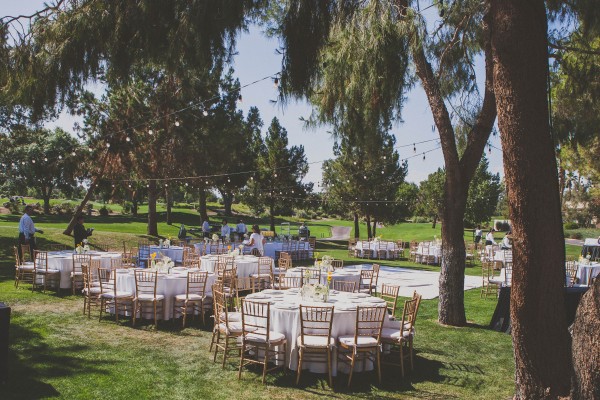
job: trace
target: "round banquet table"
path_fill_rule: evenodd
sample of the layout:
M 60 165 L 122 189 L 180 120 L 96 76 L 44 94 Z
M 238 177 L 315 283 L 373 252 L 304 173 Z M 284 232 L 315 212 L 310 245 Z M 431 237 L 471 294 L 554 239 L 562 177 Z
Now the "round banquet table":
M 159 246 L 149 246 L 150 253 L 157 252 L 157 258 L 160 258 L 160 253 L 164 256 L 168 257 L 175 262 L 181 263 L 183 259 L 183 247 L 179 246 L 172 246 L 160 248 Z
M 71 288 L 71 274 L 73 270 L 73 256 L 74 252 L 72 251 L 54 251 L 48 252 L 48 269 L 55 269 L 60 271 L 60 289 L 67 289 Z M 99 259 L 101 268 L 111 269 L 111 260 L 116 259 L 121 259 L 122 254 L 117 252 L 106 252 L 90 251 L 84 254 L 92 255 L 92 259 Z
M 358 290 L 360 283 L 361 270 L 350 270 L 338 269 L 332 273 L 332 282 L 330 287 L 334 288 L 333 287 L 333 282 L 338 281 L 347 281 L 356 283 L 356 290 Z M 286 277 L 301 277 L 301 272 L 302 268 L 292 268 L 286 271 Z M 321 283 L 326 285 L 327 279 L 327 272 L 321 272 Z
M 579 266 L 576 275 L 578 279 L 578 283 L 584 285 L 588 285 L 589 283 L 590 271 L 591 273 L 591 278 L 597 277 L 600 273 L 600 263 L 583 264 L 579 263 Z
M 436 245 L 431 245 L 430 244 L 428 254 L 426 251 L 426 246 L 421 243 L 420 243 L 418 247 L 416 252 L 417 256 L 422 256 L 433 255 L 434 257 L 434 263 L 439 263 L 439 259 L 441 258 L 441 247 Z
M 187 269 L 180 267 L 170 274 L 159 273 L 158 276 L 156 294 L 165 296 L 163 315 L 159 315 L 160 319 L 168 320 L 173 317 L 173 308 L 174 296 L 186 293 L 187 285 Z M 116 269 L 117 289 L 119 291 L 131 292 L 135 295 L 136 290 L 135 283 L 134 269 Z M 212 297 L 212 286 L 215 281 L 215 274 L 209 273 L 206 285 L 206 293 L 207 297 Z M 144 312 L 143 318 L 152 318 L 152 312 Z M 114 310 L 109 310 L 114 314 Z
M 363 257 L 363 250 L 371 250 L 376 258 L 377 253 L 380 249 L 380 243 L 373 241 L 370 242 L 358 241 L 354 249 L 358 251 L 361 258 Z M 394 251 L 397 247 L 395 242 L 387 242 L 384 248 L 382 249 L 386 251 L 385 259 L 390 259 L 390 252 Z
M 276 252 L 280 252 L 283 251 L 283 242 L 266 242 L 263 247 L 263 255 L 275 259 L 276 257 Z M 308 258 L 312 258 L 314 249 L 310 246 L 308 242 L 304 242 L 305 247 L 301 250 L 308 250 Z M 245 244 L 245 248 L 251 251 L 256 246 L 249 246 Z M 301 243 L 302 241 L 298 242 Z
M 242 277 L 249 277 L 253 274 L 258 273 L 259 258 L 254 256 L 247 255 L 245 256 L 237 256 L 234 260 L 234 264 L 237 270 L 237 276 L 241 278 Z M 201 270 L 210 272 L 214 272 L 217 266 L 218 257 L 214 256 L 207 256 L 201 256 Z M 272 268 L 275 262 L 271 261 Z
M 304 301 L 300 298 L 299 289 L 290 289 L 284 291 L 268 290 L 248 295 L 245 299 L 259 301 L 267 301 L 271 303 L 270 310 L 270 330 L 282 333 L 287 338 L 287 345 L 286 364 L 292 370 L 296 370 L 298 357 L 297 338 L 300 334 L 300 320 L 299 305 L 324 306 L 335 306 L 332 327 L 332 338 L 336 339 L 340 336 L 347 335 L 354 335 L 356 326 L 356 306 L 378 306 L 385 307 L 385 301 L 381 299 L 360 293 L 349 293 L 332 291 L 328 303 Z M 325 363 L 305 361 L 302 367 L 316 373 L 323 373 L 327 372 Z M 334 349 L 332 360 L 332 375 L 336 375 L 338 370 L 342 372 L 349 372 L 349 365 L 337 364 L 337 350 Z M 394 327 L 394 321 L 384 318 L 384 327 Z M 364 363 L 365 370 L 373 369 L 373 363 L 368 362 Z M 355 372 L 362 368 L 362 363 L 356 363 Z

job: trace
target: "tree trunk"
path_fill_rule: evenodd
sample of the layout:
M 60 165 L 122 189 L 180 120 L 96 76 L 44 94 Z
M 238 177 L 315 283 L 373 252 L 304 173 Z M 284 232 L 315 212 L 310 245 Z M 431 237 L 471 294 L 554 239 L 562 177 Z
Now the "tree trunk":
M 367 235 L 368 239 L 371 239 L 372 237 L 372 231 L 370 221 L 370 216 L 368 215 L 366 215 L 366 221 L 367 231 Z
M 223 193 L 224 211 L 224 215 L 227 216 L 232 216 L 232 209 L 233 195 L 230 193 L 225 193 L 224 195 Z
M 269 204 L 270 222 L 270 230 L 274 232 L 275 232 L 275 222 L 274 209 L 274 205 L 272 202 Z
M 167 225 L 172 225 L 172 204 L 171 193 L 169 189 L 165 189 L 166 212 L 166 221 Z
M 544 0 L 492 0 L 491 4 L 492 24 L 492 45 L 494 61 L 494 88 L 497 101 L 498 124 L 502 139 L 504 168 L 513 233 L 513 261 L 511 300 L 512 333 L 516 372 L 516 399 L 547 399 L 569 395 L 572 370 L 569 339 L 564 306 L 565 252 L 554 145 L 550 132 L 547 96 L 547 20 Z
M 447 172 L 446 177 L 443 208 L 442 213 L 442 225 L 441 229 L 442 237 L 442 257 L 439 261 L 441 268 L 439 279 L 439 289 L 438 318 L 440 323 L 455 326 L 462 326 L 466 324 L 466 317 L 464 305 L 464 277 L 466 256 L 463 233 L 464 226 L 463 221 L 467 197 L 467 191 L 463 189 L 459 174 L 454 174 Z
M 206 201 L 207 201 L 206 196 L 206 192 L 203 188 L 199 189 L 199 207 L 200 219 L 201 219 L 200 223 L 202 223 L 207 220 L 208 220 L 207 208 Z
M 435 229 L 437 224 L 438 215 L 437 214 L 433 216 L 432 227 L 432 229 Z
M 358 213 L 354 213 L 354 235 L 355 239 L 359 239 L 360 237 L 360 225 Z
M 157 213 L 156 209 L 157 203 L 157 194 L 156 181 L 152 180 L 149 182 L 148 195 L 148 213 L 147 230 L 147 234 L 153 236 L 158 236 L 157 219 Z
M 600 399 L 600 347 L 598 344 L 598 334 L 600 331 L 600 279 L 597 279 L 595 284 L 584 294 L 578 307 L 576 316 L 573 327 L 572 340 L 573 340 L 572 351 L 572 358 L 575 372 L 574 379 L 574 386 L 572 392 L 572 398 L 576 400 L 595 399 Z
M 44 214 L 49 215 L 50 213 L 50 192 L 43 191 L 42 198 L 43 196 L 43 206 Z
M 71 235 L 72 231 L 74 227 L 77 222 L 77 217 L 82 211 L 85 206 L 90 199 L 99 181 L 102 177 L 104 173 L 108 160 L 108 151 L 106 151 L 102 160 L 100 169 L 91 184 L 84 198 L 76 209 L 67 227 L 62 233 L 66 235 Z
M 375 219 L 373 222 L 373 226 L 372 231 L 373 237 L 376 237 L 377 233 L 376 235 L 377 222 Z
M 135 191 L 133 192 L 132 203 L 132 215 L 133 217 L 137 217 L 138 215 L 138 204 L 137 195 L 137 191 Z

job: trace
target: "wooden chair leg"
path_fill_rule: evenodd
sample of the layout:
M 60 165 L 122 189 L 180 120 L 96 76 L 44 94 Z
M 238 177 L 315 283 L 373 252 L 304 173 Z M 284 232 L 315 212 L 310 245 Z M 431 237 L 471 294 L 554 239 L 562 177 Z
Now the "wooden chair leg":
M 300 380 L 302 369 L 302 359 L 303 353 L 302 349 L 299 349 L 298 352 L 297 370 L 296 385 L 298 385 Z
M 378 380 L 379 384 L 381 384 L 381 366 L 380 353 L 379 349 L 376 349 L 377 368 Z
M 269 350 L 270 348 L 268 343 L 267 342 L 267 347 L 265 350 L 264 360 L 263 371 L 262 383 L 265 384 L 266 382 L 266 376 L 268 360 Z M 258 348 L 257 351 L 258 353 Z
M 401 372 L 401 376 L 403 379 L 405 374 L 404 369 L 404 365 L 403 348 L 403 344 L 401 340 L 400 344 L 400 348 L 399 350 L 400 360 Z
M 350 387 L 353 374 L 353 372 L 355 364 L 355 353 L 353 350 L 352 355 L 352 357 L 350 370 L 349 375 L 348 382 L 347 386 Z
M 328 375 L 329 385 L 332 389 L 333 386 L 332 381 L 332 369 L 331 350 L 329 347 L 327 350 L 328 369 Z
M 244 360 L 244 356 L 246 348 L 246 347 L 245 343 L 242 343 L 242 345 L 240 357 L 240 363 L 238 373 L 238 380 L 240 380 L 241 379 L 242 371 Z

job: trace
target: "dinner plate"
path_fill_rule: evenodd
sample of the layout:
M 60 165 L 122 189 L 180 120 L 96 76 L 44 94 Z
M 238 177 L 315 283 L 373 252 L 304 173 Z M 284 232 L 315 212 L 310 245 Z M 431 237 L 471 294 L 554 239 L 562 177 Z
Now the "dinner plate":
M 356 297 L 360 298 L 364 298 L 369 297 L 369 295 L 365 293 L 355 293 Z
M 278 303 L 273 305 L 274 308 L 285 310 L 294 310 L 299 308 L 299 306 L 294 304 L 282 303 Z
M 264 294 L 258 293 L 255 294 L 251 294 L 246 297 L 246 298 L 251 299 L 267 299 L 271 297 Z
M 265 289 L 267 290 L 263 290 L 261 293 L 267 294 L 278 295 L 283 295 L 283 291 L 272 289 Z

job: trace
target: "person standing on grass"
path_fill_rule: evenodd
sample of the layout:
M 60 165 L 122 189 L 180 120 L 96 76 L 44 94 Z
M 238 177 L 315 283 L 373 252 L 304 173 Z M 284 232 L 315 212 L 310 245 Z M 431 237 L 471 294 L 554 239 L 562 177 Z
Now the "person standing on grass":
M 228 240 L 230 240 L 231 229 L 229 225 L 228 226 L 228 221 L 224 219 L 222 222 L 221 233 L 221 237 L 224 242 Z
M 82 245 L 84 240 L 91 236 L 93 229 L 86 229 L 83 224 L 84 222 L 84 217 L 81 213 L 77 218 L 76 224 L 73 230 L 73 234 L 75 247 L 78 245 Z
M 247 228 L 246 226 L 240 218 L 236 227 L 236 232 L 238 239 L 236 240 L 240 241 L 243 240 L 244 235 L 247 233 Z
M 475 243 L 477 249 L 478 244 L 481 242 L 482 236 L 482 230 L 480 225 L 478 225 L 475 231 L 474 243 Z
M 202 230 L 204 238 L 210 238 L 210 226 L 208 218 L 203 222 L 202 226 Z
M 487 232 L 486 239 L 486 243 L 485 241 L 486 246 L 488 246 L 495 245 L 496 243 L 494 239 L 494 233 L 495 231 L 492 227 L 488 233 Z
M 260 229 L 258 225 L 253 225 L 252 228 L 252 232 L 253 232 L 250 237 L 248 244 L 247 243 L 248 246 L 256 248 L 260 254 L 260 256 L 264 256 L 264 246 L 266 242 L 266 240 L 261 233 Z
M 18 239 L 19 245 L 19 252 L 21 257 L 23 257 L 21 245 L 29 245 L 30 253 L 33 260 L 34 251 L 36 248 L 35 233 L 38 232 L 43 234 L 42 230 L 36 228 L 32 219 L 31 216 L 33 213 L 33 208 L 31 205 L 27 205 L 21 218 L 19 222 L 19 235 Z

